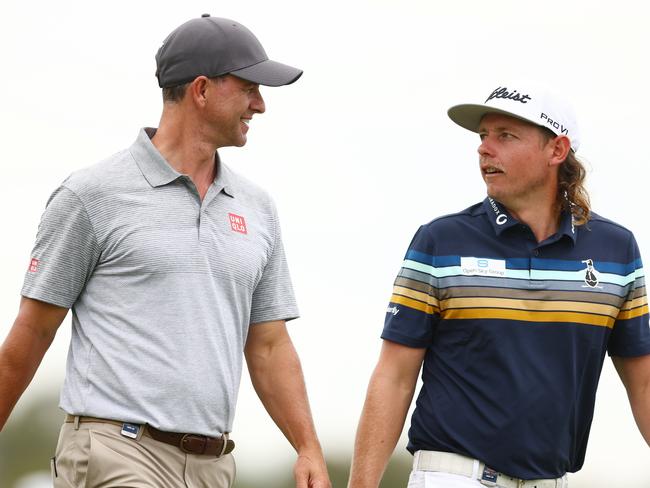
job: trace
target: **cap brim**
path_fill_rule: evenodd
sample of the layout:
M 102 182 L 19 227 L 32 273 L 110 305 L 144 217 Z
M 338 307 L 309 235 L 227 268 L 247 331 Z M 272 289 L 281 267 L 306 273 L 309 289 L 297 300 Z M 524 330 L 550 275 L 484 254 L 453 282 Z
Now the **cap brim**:
M 479 126 L 482 119 L 486 114 L 491 113 L 501 114 L 516 118 L 535 125 L 540 125 L 533 121 L 516 114 L 487 105 L 471 104 L 462 104 L 453 106 L 448 109 L 448 115 L 453 122 L 464 128 L 474 132 L 478 132 Z
M 230 74 L 251 82 L 267 86 L 279 86 L 288 85 L 299 79 L 303 73 L 303 71 L 293 67 L 271 60 L 266 60 L 251 66 L 230 72 Z

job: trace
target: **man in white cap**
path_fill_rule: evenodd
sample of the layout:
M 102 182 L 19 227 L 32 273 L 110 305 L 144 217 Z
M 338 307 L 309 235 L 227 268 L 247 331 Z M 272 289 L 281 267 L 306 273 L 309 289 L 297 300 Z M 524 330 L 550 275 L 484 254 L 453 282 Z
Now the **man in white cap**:
M 558 488 L 568 486 L 566 473 L 578 471 L 583 464 L 599 377 L 606 352 L 610 355 L 627 390 L 637 425 L 650 445 L 650 336 L 645 280 L 639 250 L 630 231 L 592 212 L 583 182 L 586 172 L 575 154 L 580 142 L 573 112 L 560 98 L 542 88 L 521 84 L 510 84 L 491 89 L 483 103 L 453 106 L 448 113 L 453 122 L 480 135 L 479 167 L 488 192 L 485 200 L 461 212 L 439 218 L 422 226 L 414 236 L 397 278 L 385 320 L 382 351 L 369 385 L 357 435 L 349 488 L 376 488 L 401 432 L 421 366 L 423 383 L 410 424 L 408 450 L 415 456 L 408 487 L 447 487 Z
M 205 15 L 179 26 L 164 41 L 156 56 L 158 82 L 163 91 L 164 106 L 158 129 L 143 128 L 132 146 L 100 163 L 71 175 L 51 196 L 41 222 L 23 289 L 18 317 L 0 351 L 0 429 L 32 377 L 68 310 L 72 308 L 72 336 L 60 406 L 67 414 L 52 463 L 54 487 L 232 487 L 235 471 L 231 431 L 244 354 L 256 391 L 267 410 L 299 455 L 294 468 L 297 488 L 330 488 L 326 466 L 312 420 L 299 360 L 284 323 L 298 316 L 274 204 L 264 191 L 232 171 L 219 159 L 218 148 L 245 145 L 251 119 L 266 110 L 258 85 L 279 86 L 295 82 L 303 71 L 269 60 L 261 44 L 247 28 L 234 21 Z M 263 438 L 244 441 L 264 443 Z

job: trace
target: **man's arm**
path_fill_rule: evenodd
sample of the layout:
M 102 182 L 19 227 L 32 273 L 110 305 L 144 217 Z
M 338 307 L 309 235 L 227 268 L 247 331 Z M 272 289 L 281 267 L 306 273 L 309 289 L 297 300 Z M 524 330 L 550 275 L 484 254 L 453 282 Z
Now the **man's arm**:
M 245 348 L 245 355 L 253 385 L 266 410 L 297 452 L 298 458 L 294 467 L 294 473 L 297 488 L 331 488 L 323 453 L 315 431 L 308 400 L 300 361 L 289 336 L 284 321 L 275 321 L 251 325 Z
M 379 484 L 389 459 L 401 434 L 407 413 L 414 393 L 418 375 L 426 349 L 408 347 L 384 339 L 379 360 L 370 381 L 357 432 L 348 488 L 377 488 Z
M 31 381 L 54 337 L 58 328 L 66 316 L 68 309 L 56 306 L 44 302 L 22 297 L 18 314 L 12 328 L 0 349 L 0 431 L 3 428 L 9 415 L 20 397 Z
M 612 356 L 612 360 L 617 371 L 627 391 L 628 396 L 633 414 L 638 427 L 643 437 L 650 447 L 650 355 L 636 357 L 620 357 Z

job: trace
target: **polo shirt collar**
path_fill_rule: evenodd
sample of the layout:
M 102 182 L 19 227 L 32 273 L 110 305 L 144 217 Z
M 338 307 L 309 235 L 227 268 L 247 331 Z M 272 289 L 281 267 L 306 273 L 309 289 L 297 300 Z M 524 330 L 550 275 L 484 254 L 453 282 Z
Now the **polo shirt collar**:
M 144 177 L 152 187 L 157 187 L 165 185 L 183 176 L 171 167 L 151 141 L 156 131 L 156 128 L 142 128 L 135 141 L 129 149 Z
M 504 231 L 521 223 L 511 215 L 501 203 L 488 196 L 483 202 L 483 207 L 496 234 L 500 236 Z M 577 240 L 577 233 L 572 213 L 565 211 L 562 214 L 560 223 L 557 234 L 559 236 L 569 236 L 575 244 Z
M 130 151 L 144 177 L 152 187 L 158 187 L 163 186 L 183 176 L 183 175 L 170 166 L 151 141 L 151 139 L 155 134 L 157 129 L 147 127 L 141 129 L 135 141 L 130 148 Z M 215 153 L 215 163 L 217 167 L 217 176 L 212 184 L 219 193 L 222 190 L 231 197 L 234 197 L 234 192 L 231 171 L 221 161 L 218 153 Z
M 496 234 L 500 236 L 505 230 L 514 227 L 519 223 L 507 210 L 503 205 L 490 197 L 487 197 L 483 202 L 483 207 L 490 222 L 491 223 Z
M 569 236 L 575 245 L 577 239 L 577 228 L 576 228 L 573 215 L 567 211 L 563 211 L 561 220 L 559 228 L 557 234 L 561 236 Z
M 217 176 L 213 182 L 213 184 L 218 191 L 222 191 L 231 197 L 235 197 L 235 191 L 236 191 L 234 183 L 233 174 L 229 167 L 222 162 L 218 152 L 215 155 L 215 163 L 217 167 Z

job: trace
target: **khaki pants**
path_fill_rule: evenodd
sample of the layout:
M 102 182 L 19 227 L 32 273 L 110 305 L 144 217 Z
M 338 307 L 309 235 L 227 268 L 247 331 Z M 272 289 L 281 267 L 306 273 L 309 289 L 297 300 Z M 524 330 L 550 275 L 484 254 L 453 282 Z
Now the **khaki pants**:
M 177 447 L 156 441 L 140 432 L 136 440 L 120 435 L 121 427 L 112 424 L 91 422 L 83 422 L 75 429 L 74 423 L 64 423 L 61 429 L 55 457 L 52 461 L 53 488 L 231 488 L 235 475 L 235 463 L 232 454 L 225 455 L 220 458 L 185 453 Z

